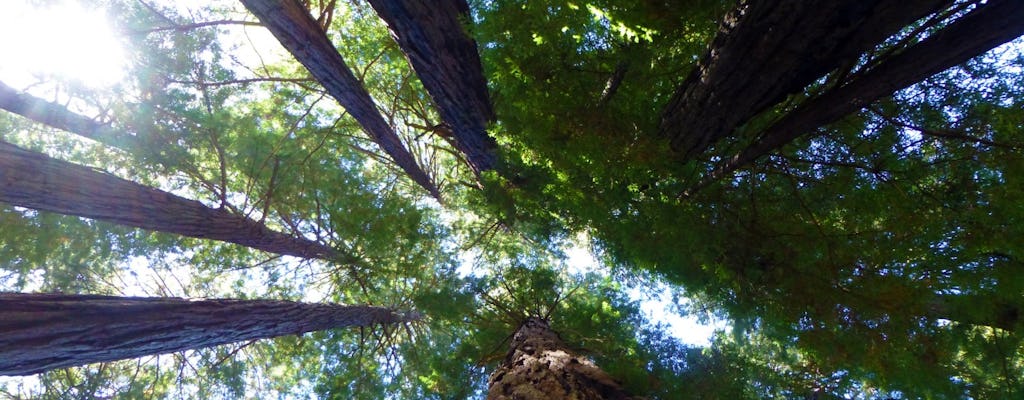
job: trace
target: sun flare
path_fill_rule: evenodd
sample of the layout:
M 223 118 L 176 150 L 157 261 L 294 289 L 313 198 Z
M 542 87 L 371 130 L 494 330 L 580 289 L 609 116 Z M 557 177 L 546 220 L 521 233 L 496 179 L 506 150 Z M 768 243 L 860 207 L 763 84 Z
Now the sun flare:
M 32 83 L 37 77 L 54 76 L 72 80 L 89 87 L 110 86 L 121 80 L 124 72 L 124 53 L 110 22 L 101 10 L 88 9 L 75 2 L 55 2 L 47 5 L 33 6 L 24 1 L 6 1 L 0 3 L 0 79 L 14 85 Z

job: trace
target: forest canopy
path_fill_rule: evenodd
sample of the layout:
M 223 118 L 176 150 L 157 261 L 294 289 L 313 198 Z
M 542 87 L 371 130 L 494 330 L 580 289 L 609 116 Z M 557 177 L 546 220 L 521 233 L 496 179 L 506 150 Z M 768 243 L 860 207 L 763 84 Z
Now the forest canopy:
M 518 0 L 243 0 L 239 1 L 85 0 L 0 4 L 4 38 L 0 90 L 0 292 L 116 302 L 119 297 L 235 299 L 207 307 L 257 300 L 347 304 L 382 313 L 376 324 L 326 326 L 229 344 L 95 363 L 0 381 L 0 394 L 12 398 L 525 398 L 532 390 L 591 398 L 849 398 L 866 399 L 1015 398 L 1024 394 L 1024 152 L 1024 2 L 1013 0 L 532 1 Z M 707 343 L 684 343 L 666 321 L 648 310 L 660 300 L 671 312 L 706 322 L 725 321 Z M 551 392 L 542 378 L 517 369 L 538 358 L 566 373 Z M 0 320 L 0 337 L 17 324 Z

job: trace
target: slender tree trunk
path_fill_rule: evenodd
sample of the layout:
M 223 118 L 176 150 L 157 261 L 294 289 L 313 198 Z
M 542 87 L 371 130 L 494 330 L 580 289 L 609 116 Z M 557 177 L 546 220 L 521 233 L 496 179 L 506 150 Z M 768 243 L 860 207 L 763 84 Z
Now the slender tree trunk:
M 318 304 L 265 300 L 193 300 L 178 298 L 152 298 L 50 294 L 0 293 L 0 375 L 28 375 L 54 369 L 200 348 L 237 342 L 337 328 L 402 322 L 405 318 L 384 307 Z
M 0 108 L 38 123 L 96 141 L 109 147 L 122 150 L 136 157 L 147 157 L 166 167 L 180 170 L 194 177 L 202 176 L 194 167 L 193 156 L 184 148 L 172 144 L 162 145 L 149 144 L 135 132 L 116 128 L 106 123 L 102 123 L 86 116 L 72 112 L 63 106 L 16 90 L 0 81 Z
M 375 142 L 418 184 L 427 190 L 434 197 L 440 200 L 440 193 L 427 173 L 422 169 L 394 131 L 383 118 L 370 95 L 351 71 L 335 47 L 307 10 L 298 0 L 240 0 L 297 60 L 305 66 L 316 80 L 356 119 Z
M 489 382 L 488 400 L 521 400 L 562 399 L 585 400 L 614 399 L 633 399 L 617 382 L 588 359 L 574 353 L 550 327 L 546 320 L 536 317 L 530 317 L 519 327 L 512 340 L 510 350 L 505 360 L 491 376 Z
M 467 35 L 464 25 L 470 22 L 469 8 L 465 0 L 369 0 L 370 4 L 387 24 L 391 32 L 438 108 L 444 122 L 450 127 L 457 147 L 465 156 L 474 172 L 478 175 L 482 171 L 494 169 L 496 165 L 496 142 L 487 134 L 486 127 L 494 118 L 481 63 L 475 41 Z
M 662 134 L 670 138 L 672 147 L 687 157 L 692 157 L 727 135 L 754 116 L 781 101 L 788 95 L 801 91 L 827 73 L 845 64 L 852 65 L 862 53 L 871 49 L 906 26 L 949 5 L 951 0 L 787 0 L 761 1 L 745 0 L 726 16 L 708 52 L 676 91 L 663 113 L 660 130 Z
M 838 120 L 844 116 L 857 111 L 874 101 L 968 60 L 1024 34 L 1024 2 L 1017 0 L 990 0 L 937 32 L 897 54 L 886 59 L 846 84 L 822 94 L 801 105 L 761 133 L 761 139 L 731 158 L 721 167 L 717 169 L 688 190 L 685 194 L 691 194 L 726 176 L 773 150 L 778 148 L 819 127 Z
M 91 139 L 109 146 L 129 151 L 138 146 L 136 142 L 136 137 L 118 131 L 105 124 L 100 123 L 89 118 L 72 112 L 62 106 L 18 91 L 0 81 L 0 108 L 46 125 Z
M 272 253 L 307 258 L 334 260 L 341 255 L 333 249 L 320 243 L 274 231 L 259 222 L 232 213 L 225 209 L 210 208 L 201 203 L 129 181 L 90 168 L 51 158 L 39 153 L 28 151 L 0 141 L 0 202 L 33 209 L 101 220 L 123 225 L 199 238 L 229 242 Z

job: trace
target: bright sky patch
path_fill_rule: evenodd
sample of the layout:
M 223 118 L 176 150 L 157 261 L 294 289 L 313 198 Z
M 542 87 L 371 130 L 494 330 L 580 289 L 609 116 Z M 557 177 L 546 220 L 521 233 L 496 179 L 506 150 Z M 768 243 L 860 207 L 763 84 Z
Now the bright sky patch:
M 16 87 L 34 82 L 38 76 L 55 76 L 76 81 L 88 87 L 110 86 L 122 79 L 124 71 L 125 55 L 109 21 L 102 11 L 83 8 L 80 4 L 68 2 L 57 2 L 43 6 L 34 6 L 19 0 L 5 0 L 0 5 L 0 79 Z

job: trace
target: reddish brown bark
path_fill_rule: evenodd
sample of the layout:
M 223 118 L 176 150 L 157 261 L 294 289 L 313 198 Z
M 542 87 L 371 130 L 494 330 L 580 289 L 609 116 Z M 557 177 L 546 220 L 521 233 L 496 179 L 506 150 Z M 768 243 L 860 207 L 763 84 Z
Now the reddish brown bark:
M 303 64 L 316 80 L 355 118 L 374 141 L 418 184 L 427 190 L 434 197 L 440 200 L 440 193 L 431 179 L 418 163 L 380 113 L 370 95 L 351 71 L 340 54 L 305 7 L 298 0 L 242 0 L 242 2 L 298 61 Z
M 854 61 L 859 56 L 914 21 L 942 9 L 950 4 L 949 0 L 908 1 L 904 0 L 779 0 L 775 1 L 744 1 L 725 18 L 708 52 L 676 91 L 664 111 L 660 128 L 661 134 L 670 138 L 672 147 L 689 158 L 703 151 L 757 114 L 782 101 L 788 95 L 799 92 L 829 72 Z
M 547 400 L 564 399 L 587 400 L 614 399 L 618 400 L 633 399 L 617 382 L 588 359 L 574 353 L 550 327 L 546 320 L 531 316 L 517 330 L 511 343 L 511 348 L 505 360 L 491 376 L 489 380 L 488 400 Z
M 33 209 L 106 221 L 118 224 L 191 237 L 225 241 L 273 253 L 305 258 L 336 259 L 341 255 L 333 249 L 320 243 L 274 231 L 254 220 L 234 214 L 225 209 L 210 208 L 201 203 L 129 181 L 90 168 L 51 158 L 39 153 L 28 151 L 0 141 L 0 202 Z
M 443 120 L 450 128 L 457 147 L 465 156 L 473 171 L 478 175 L 481 171 L 494 169 L 496 165 L 496 142 L 487 133 L 486 128 L 494 117 L 480 60 L 475 41 L 465 32 L 464 25 L 469 22 L 469 9 L 465 0 L 369 0 L 370 4 L 387 24 L 394 38 L 408 58 L 412 66 L 436 105 Z
M 727 161 L 722 167 L 714 171 L 686 193 L 692 193 L 726 176 L 766 154 L 819 127 L 835 121 L 864 107 L 874 101 L 968 60 L 1024 34 L 1024 2 L 1017 0 L 990 0 L 922 41 L 885 60 L 845 85 L 822 94 L 797 108 L 765 130 L 758 141 Z
M 315 304 L 267 300 L 193 300 L 178 298 L 152 298 L 49 294 L 0 293 L 0 375 L 28 375 L 54 369 L 200 348 L 248 340 L 261 339 L 327 329 L 402 322 L 405 318 L 384 307 Z

